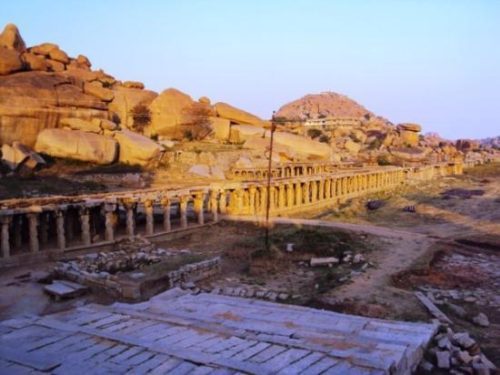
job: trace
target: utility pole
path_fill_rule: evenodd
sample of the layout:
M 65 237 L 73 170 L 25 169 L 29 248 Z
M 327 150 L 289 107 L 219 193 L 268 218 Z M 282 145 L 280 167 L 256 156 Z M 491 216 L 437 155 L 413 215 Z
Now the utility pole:
M 267 185 L 266 208 L 265 231 L 265 247 L 268 254 L 270 250 L 269 233 L 269 221 L 270 205 L 271 181 L 272 163 L 273 149 L 274 133 L 276 129 L 275 113 L 273 110 L 273 115 L 271 121 L 269 155 L 268 168 Z

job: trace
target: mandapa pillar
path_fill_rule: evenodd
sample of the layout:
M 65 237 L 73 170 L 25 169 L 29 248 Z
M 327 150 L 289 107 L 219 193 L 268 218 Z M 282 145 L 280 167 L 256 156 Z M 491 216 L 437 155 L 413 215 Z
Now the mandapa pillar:
M 30 213 L 28 214 L 27 214 L 29 225 L 30 250 L 30 252 L 34 253 L 39 252 L 40 249 L 38 235 L 38 214 L 36 213 Z
M 88 208 L 85 207 L 80 210 L 80 212 L 81 232 L 83 244 L 87 246 L 91 244 L 90 225 L 90 217 Z
M 198 193 L 195 195 L 194 204 L 194 210 L 197 216 L 197 218 L 198 224 L 203 225 L 204 223 L 204 204 L 205 194 L 203 193 Z
M 1 217 L 0 215 L 1 231 L 1 244 L 2 258 L 5 259 L 10 257 L 10 246 L 9 227 L 12 219 L 12 215 L 2 215 Z
M 116 205 L 114 204 L 105 203 L 104 207 L 105 221 L 105 240 L 108 241 L 114 241 L 114 228 Z
M 152 200 L 147 200 L 143 202 L 143 203 L 146 219 L 146 236 L 150 236 L 154 234 L 154 205 Z
M 180 220 L 181 228 L 188 228 L 187 210 L 189 199 L 189 197 L 185 196 L 181 196 L 179 199 L 179 206 Z
M 56 218 L 56 228 L 57 242 L 58 250 L 63 251 L 66 247 L 65 226 L 65 220 L 64 211 L 60 210 L 59 210 L 55 212 Z
M 163 230 L 167 232 L 171 232 L 171 216 L 170 218 L 171 212 L 171 204 L 170 199 L 166 198 L 163 198 L 161 202 L 163 214 Z
M 215 190 L 211 190 L 210 193 L 209 197 L 210 203 L 210 209 L 212 214 L 212 218 L 215 223 L 219 220 L 218 214 L 219 210 L 219 203 L 218 199 L 219 193 Z

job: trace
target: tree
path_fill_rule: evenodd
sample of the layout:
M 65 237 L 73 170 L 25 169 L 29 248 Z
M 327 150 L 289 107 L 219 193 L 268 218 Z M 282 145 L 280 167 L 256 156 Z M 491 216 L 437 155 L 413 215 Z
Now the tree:
M 187 122 L 182 125 L 182 133 L 183 137 L 189 140 L 202 140 L 206 138 L 212 131 L 210 116 L 212 114 L 212 110 L 207 105 L 198 102 L 194 102 L 190 107 L 185 110 L 185 113 L 189 119 Z

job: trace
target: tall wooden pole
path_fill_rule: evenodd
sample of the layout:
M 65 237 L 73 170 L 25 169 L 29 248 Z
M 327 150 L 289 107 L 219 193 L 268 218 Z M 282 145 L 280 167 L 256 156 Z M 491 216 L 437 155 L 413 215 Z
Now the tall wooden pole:
M 272 163 L 273 149 L 274 133 L 276 129 L 275 116 L 273 111 L 273 116 L 271 122 L 271 133 L 270 138 L 269 157 L 268 168 L 267 185 L 266 208 L 265 232 L 265 246 L 268 253 L 270 249 L 269 234 L 269 225 L 270 203 L 270 198 L 271 188 L 270 190 L 271 181 Z

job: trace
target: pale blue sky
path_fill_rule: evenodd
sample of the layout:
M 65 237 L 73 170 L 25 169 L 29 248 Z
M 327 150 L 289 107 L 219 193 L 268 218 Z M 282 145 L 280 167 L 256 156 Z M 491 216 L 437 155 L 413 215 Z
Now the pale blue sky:
M 283 104 L 306 94 L 330 90 L 348 95 L 374 112 L 396 122 L 415 122 L 423 124 L 424 132 L 435 131 L 449 138 L 490 136 L 500 134 L 500 1 L 492 0 L 368 0 L 362 1 L 294 0 L 185 0 L 143 1 L 80 0 L 52 1 L 4 0 L 0 8 L 0 23 L 16 22 L 28 46 L 48 41 L 57 43 L 71 55 L 84 54 L 90 58 L 94 68 L 102 68 L 119 79 L 140 80 L 156 92 L 173 86 L 196 98 L 205 95 L 216 101 L 225 101 L 266 118 Z

